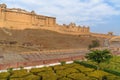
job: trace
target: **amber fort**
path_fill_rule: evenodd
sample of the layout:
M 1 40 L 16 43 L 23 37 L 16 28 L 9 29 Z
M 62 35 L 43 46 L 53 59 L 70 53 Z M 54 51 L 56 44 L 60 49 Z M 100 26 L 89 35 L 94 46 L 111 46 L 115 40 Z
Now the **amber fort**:
M 35 11 L 29 11 L 19 8 L 8 8 L 6 4 L 0 4 L 0 70 L 11 68 L 25 67 L 29 66 L 44 65 L 61 62 L 62 61 L 64 61 L 85 60 L 85 54 L 89 51 L 88 48 L 92 41 L 95 40 L 99 40 L 100 42 L 100 46 L 93 49 L 109 49 L 114 52 L 116 52 L 116 55 L 120 54 L 120 37 L 113 34 L 113 32 L 109 32 L 105 34 L 101 33 L 95 33 L 91 32 L 90 27 L 85 25 L 86 26 L 77 25 L 73 22 L 72 22 L 68 24 L 58 24 L 56 18 L 57 17 L 46 16 L 37 14 Z
M 64 24 L 61 25 L 56 23 L 56 18 L 54 17 L 46 16 L 37 14 L 37 13 L 34 12 L 36 11 L 32 11 L 30 12 L 23 9 L 17 8 L 7 8 L 7 5 L 5 4 L 0 4 L 0 27 L 2 28 L 15 29 L 19 29 L 21 30 L 29 28 L 34 29 L 45 29 L 54 31 L 66 34 L 79 35 L 79 34 L 84 35 L 100 36 L 103 37 L 111 37 L 112 33 L 112 32 L 107 33 L 109 34 L 103 34 L 91 33 L 90 31 L 90 27 L 88 26 L 80 26 L 79 24 L 79 26 L 72 22 L 68 25 Z
M 77 27 L 75 23 L 71 23 L 68 25 L 63 24 L 63 25 L 58 25 L 56 22 L 56 18 L 54 17 L 45 16 L 36 14 L 34 11 L 29 12 L 25 10 L 18 8 L 7 8 L 7 5 L 5 4 L 0 4 L 0 27 L 10 28 L 15 29 L 19 29 L 34 28 L 43 28 L 41 27 L 45 28 L 46 27 L 48 29 L 53 29 L 51 28 L 58 29 L 56 28 L 61 26 L 62 27 L 64 26 L 64 28 L 61 28 L 64 32 L 64 30 L 69 31 L 76 32 L 80 32 L 85 33 L 83 32 L 88 33 L 89 31 L 89 27 L 83 26 L 84 27 L 78 26 Z

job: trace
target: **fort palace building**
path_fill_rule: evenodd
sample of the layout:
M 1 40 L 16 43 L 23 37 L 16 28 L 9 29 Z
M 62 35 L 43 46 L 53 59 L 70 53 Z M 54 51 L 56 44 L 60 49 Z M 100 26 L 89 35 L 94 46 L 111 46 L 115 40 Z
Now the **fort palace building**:
M 53 26 L 56 24 L 56 18 L 52 17 L 45 16 L 39 15 L 38 15 L 33 11 L 29 12 L 25 10 L 18 8 L 10 8 L 12 9 L 8 8 L 7 8 L 6 4 L 0 4 L 0 26 L 4 27 L 13 28 L 25 28 L 33 26 L 50 26 L 48 27 Z
M 91 33 L 90 30 L 89 26 L 78 26 L 74 23 L 67 24 L 69 25 L 63 24 L 61 25 L 56 23 L 56 19 L 55 17 L 51 17 L 47 16 L 39 15 L 33 11 L 30 12 L 23 9 L 17 8 L 7 8 L 7 5 L 5 4 L 0 4 L 0 28 L 14 29 L 18 30 L 29 29 L 44 29 L 54 31 L 65 34 L 80 35 L 96 36 L 103 37 L 111 37 L 112 35 L 111 33 L 105 34 Z
M 36 28 L 34 29 L 39 28 L 44 28 L 54 30 L 52 29 L 57 30 L 58 30 L 58 29 L 63 31 L 72 32 L 80 32 L 84 33 L 89 32 L 89 27 L 81 26 L 83 27 L 79 26 L 75 26 L 77 25 L 75 23 L 71 23 L 68 25 L 62 24 L 64 25 L 58 25 L 56 22 L 56 18 L 54 17 L 45 16 L 36 14 L 34 11 L 29 12 L 25 10 L 18 8 L 7 8 L 7 5 L 5 4 L 0 4 L 0 27 L 3 27 L 13 29 L 19 29 L 34 28 L 32 29 Z

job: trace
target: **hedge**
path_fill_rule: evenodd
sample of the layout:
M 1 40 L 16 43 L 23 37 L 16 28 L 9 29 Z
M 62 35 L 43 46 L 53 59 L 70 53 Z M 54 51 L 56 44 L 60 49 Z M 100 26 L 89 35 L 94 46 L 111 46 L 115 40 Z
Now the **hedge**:
M 116 71 L 108 69 L 103 69 L 104 71 L 115 75 L 120 76 L 120 72 L 118 71 Z
M 74 61 L 74 63 L 77 63 L 86 67 L 97 69 L 97 66 L 90 64 L 87 63 L 82 61 Z
M 7 80 L 9 78 L 10 74 L 9 72 L 3 72 L 1 73 L 0 74 L 0 80 Z

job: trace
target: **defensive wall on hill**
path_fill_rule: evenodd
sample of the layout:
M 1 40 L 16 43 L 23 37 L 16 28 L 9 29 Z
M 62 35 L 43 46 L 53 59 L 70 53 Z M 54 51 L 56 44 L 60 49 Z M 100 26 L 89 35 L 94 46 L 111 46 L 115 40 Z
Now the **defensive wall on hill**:
M 13 29 L 24 29 L 29 28 L 38 29 L 42 27 L 44 27 L 51 28 L 53 31 L 53 27 L 56 31 L 57 28 L 54 27 L 59 27 L 61 26 L 64 28 L 63 30 L 67 29 L 65 30 L 69 31 L 78 32 L 84 32 L 82 33 L 86 32 L 89 32 L 89 27 L 84 27 L 86 26 L 82 27 L 78 26 L 78 27 L 73 23 L 69 24 L 71 25 L 58 25 L 56 22 L 56 19 L 57 18 L 48 16 L 40 15 L 37 14 L 33 11 L 30 12 L 23 9 L 17 8 L 7 8 L 7 5 L 5 4 L 0 4 L 0 27 L 3 27 Z M 64 26 L 66 27 L 64 27 L 62 26 Z
M 23 9 L 17 8 L 7 8 L 7 5 L 5 4 L 0 4 L 0 28 L 16 29 L 21 29 L 19 30 L 24 29 L 30 28 L 33 29 L 45 29 L 49 30 L 54 31 L 65 34 L 78 35 L 93 36 L 98 37 L 109 38 L 113 35 L 109 34 L 103 34 L 91 33 L 90 31 L 90 27 L 88 26 L 78 26 L 74 23 L 70 23 L 69 25 L 64 24 L 62 25 L 57 24 L 56 22 L 56 18 L 54 17 L 47 16 L 41 15 L 38 14 L 33 11 L 30 12 Z

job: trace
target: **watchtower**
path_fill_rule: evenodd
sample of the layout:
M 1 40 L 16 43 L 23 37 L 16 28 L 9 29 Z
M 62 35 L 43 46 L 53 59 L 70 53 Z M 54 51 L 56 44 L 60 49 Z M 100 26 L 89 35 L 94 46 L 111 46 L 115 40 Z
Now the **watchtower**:
M 5 18 L 4 19 L 5 15 L 4 13 L 7 7 L 7 5 L 5 4 L 0 4 L 0 27 L 3 27 L 3 22 L 5 21 L 3 21 Z

